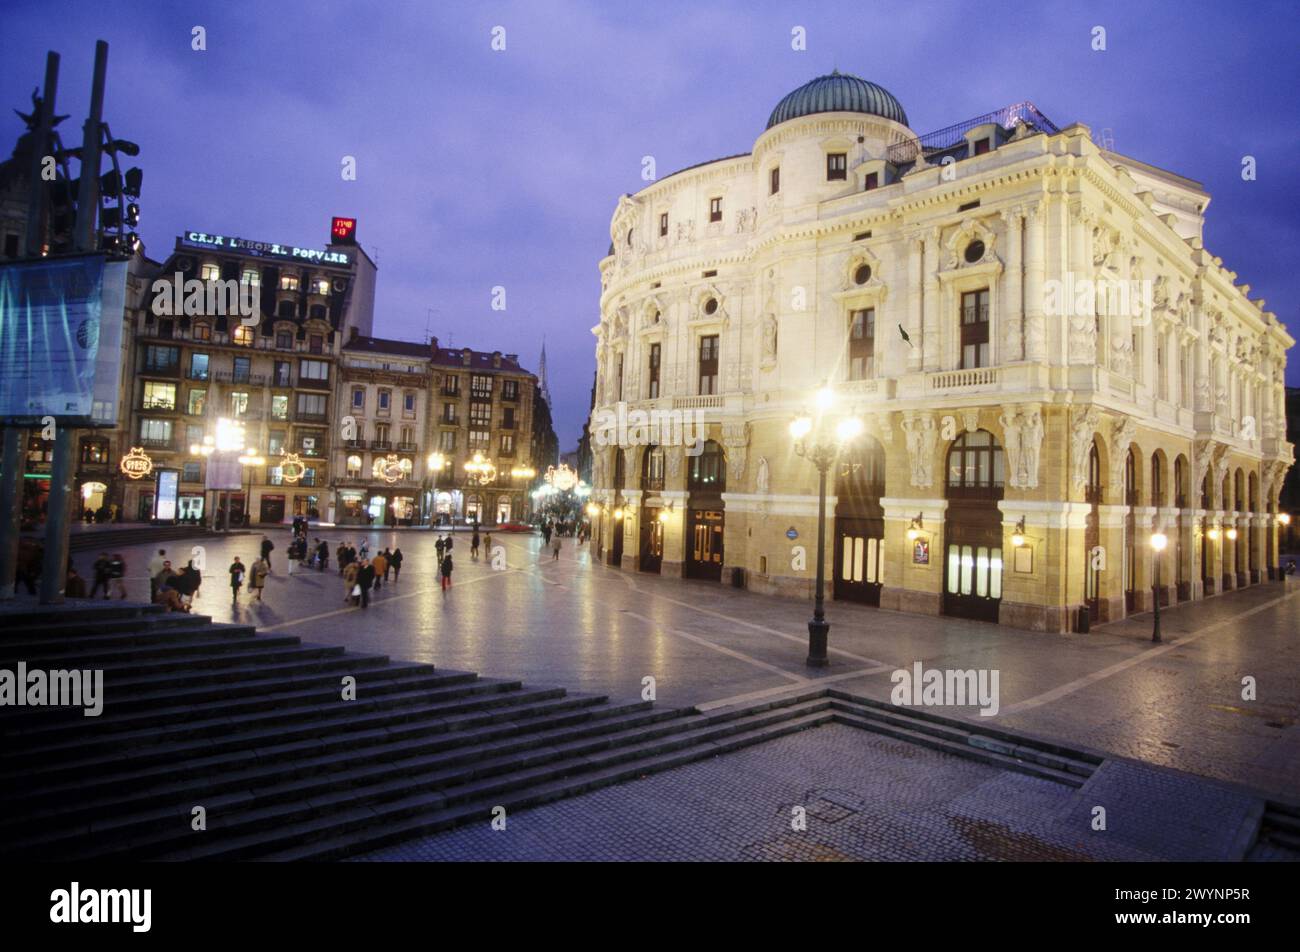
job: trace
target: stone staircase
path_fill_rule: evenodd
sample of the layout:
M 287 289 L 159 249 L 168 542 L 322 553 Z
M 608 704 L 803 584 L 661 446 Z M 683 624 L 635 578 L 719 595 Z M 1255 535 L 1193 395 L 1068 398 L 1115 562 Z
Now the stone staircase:
M 486 821 L 498 805 L 512 811 L 827 723 L 836 715 L 825 692 L 708 713 L 657 708 L 647 701 L 624 702 L 345 651 L 342 647 L 305 643 L 296 637 L 257 635 L 249 625 L 216 624 L 204 616 L 162 613 L 159 607 L 120 602 L 0 612 L 0 669 L 101 669 L 104 677 L 104 713 L 86 718 L 81 707 L 0 707 L 0 855 L 10 859 L 326 859 L 340 857 L 477 819 Z M 191 829 L 196 807 L 206 811 L 206 831 Z M 356 700 L 342 700 L 346 677 L 355 678 Z

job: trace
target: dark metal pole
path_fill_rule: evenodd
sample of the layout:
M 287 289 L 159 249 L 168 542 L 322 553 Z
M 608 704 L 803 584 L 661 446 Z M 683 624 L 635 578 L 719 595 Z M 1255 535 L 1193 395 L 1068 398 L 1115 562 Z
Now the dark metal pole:
M 1161 553 L 1157 549 L 1154 560 L 1154 584 L 1153 588 L 1154 602 L 1154 618 L 1152 642 L 1157 643 L 1162 642 L 1160 624 L 1160 565 Z
M 31 196 L 28 214 L 25 254 L 28 258 L 40 257 L 44 249 L 45 228 L 47 219 L 47 194 L 46 183 L 42 174 L 46 156 L 51 154 L 51 138 L 60 58 L 58 53 L 50 51 L 47 55 L 43 94 L 37 128 L 34 133 L 33 149 L 29 173 Z
M 817 564 L 814 615 L 808 624 L 809 636 L 809 649 L 806 664 L 812 667 L 824 667 L 828 665 L 827 647 L 829 626 L 824 616 L 825 520 L 827 472 L 830 460 L 819 454 L 815 459 L 819 473 Z
M 26 431 L 16 427 L 9 427 L 4 429 L 3 471 L 0 475 L 0 510 L 3 514 L 0 529 L 3 539 L 0 549 L 0 600 L 14 599 L 19 535 L 21 524 L 22 497 L 21 487 L 24 465 L 22 450 Z
M 47 506 L 45 544 L 40 600 L 41 604 L 55 604 L 63 602 L 69 549 L 69 519 L 73 492 L 75 428 L 59 424 L 56 430 L 53 462 Z M 99 198 L 99 171 L 102 142 L 102 115 L 106 78 L 108 43 L 97 40 L 90 112 L 85 123 L 80 168 L 80 188 L 75 233 L 75 247 L 80 252 L 88 253 L 98 250 L 97 230 Z

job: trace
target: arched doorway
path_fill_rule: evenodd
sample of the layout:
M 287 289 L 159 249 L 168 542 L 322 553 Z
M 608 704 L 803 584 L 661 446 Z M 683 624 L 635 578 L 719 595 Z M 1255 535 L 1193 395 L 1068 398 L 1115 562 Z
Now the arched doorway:
M 1125 507 L 1124 536 L 1124 564 L 1123 568 L 1126 614 L 1134 613 L 1137 609 L 1138 593 L 1137 568 L 1136 508 L 1139 504 L 1138 481 L 1139 462 L 1136 449 L 1131 446 L 1125 460 L 1124 483 L 1124 503 Z
M 1167 543 L 1171 534 L 1176 538 L 1176 527 L 1164 526 L 1160 510 L 1168 506 L 1166 495 L 1166 460 L 1162 450 L 1156 450 L 1151 457 L 1151 478 L 1149 498 L 1150 506 L 1156 509 L 1152 531 L 1165 532 Z M 1153 585 L 1154 597 L 1159 599 L 1161 607 L 1169 605 L 1169 580 L 1172 576 L 1171 572 L 1163 571 L 1158 580 L 1160 585 L 1156 585 L 1153 569 Z M 1176 557 L 1172 550 L 1169 557 Z
M 660 494 L 664 488 L 665 457 L 663 447 L 652 445 L 645 448 L 642 459 L 641 476 L 642 503 L 641 510 L 638 570 L 657 574 L 661 571 L 663 551 L 664 525 L 660 518 L 662 511 L 659 505 L 650 506 L 649 500 L 661 501 Z
M 1248 494 L 1247 498 L 1248 516 L 1246 539 L 1247 547 L 1247 556 L 1250 584 L 1258 584 L 1261 580 L 1261 569 L 1258 558 L 1256 516 L 1259 510 L 1258 485 L 1258 479 L 1256 473 L 1252 472 L 1248 476 Z
M 1203 589 L 1203 595 L 1207 596 L 1214 593 L 1216 586 L 1216 581 L 1211 575 L 1211 560 L 1210 551 L 1212 540 L 1209 534 L 1209 516 L 1202 516 L 1200 531 L 1201 541 L 1201 573 Z M 1212 491 L 1211 474 L 1207 472 L 1202 481 L 1201 490 L 1201 501 L 1200 508 L 1208 513 L 1212 508 Z
M 835 491 L 836 497 L 834 539 L 833 598 L 879 606 L 884 549 L 884 513 L 879 501 L 885 492 L 885 457 L 883 449 L 875 439 L 863 436 L 855 448 L 843 454 L 837 464 Z
M 1173 503 L 1176 510 L 1173 525 L 1169 533 L 1171 545 L 1176 591 L 1176 598 L 1180 601 L 1190 600 L 1192 596 L 1191 580 L 1188 575 L 1184 547 L 1184 536 L 1189 517 L 1185 512 L 1188 508 L 1188 460 L 1181 454 L 1175 458 L 1173 488 L 1174 496 Z
M 726 458 L 721 446 L 713 440 L 707 440 L 699 455 L 690 459 L 685 544 L 685 573 L 688 577 L 715 580 L 721 579 L 725 522 L 725 510 L 721 495 L 726 491 Z
M 984 430 L 961 434 L 949 449 L 947 461 L 946 495 L 948 503 L 945 521 L 946 558 L 942 609 L 945 614 L 993 622 L 997 622 L 1002 589 L 1002 516 L 998 504 L 1003 495 L 1003 451 L 992 434 Z
M 1085 499 L 1089 507 L 1085 529 L 1085 560 L 1084 599 L 1089 611 L 1090 619 L 1101 620 L 1103 565 L 1093 554 L 1101 544 L 1100 519 L 1100 507 L 1103 497 L 1102 468 L 1098 447 L 1095 438 L 1089 452 Z
M 625 455 L 622 448 L 616 446 L 613 450 L 613 480 L 611 486 L 613 493 L 613 513 L 609 557 L 609 564 L 615 567 L 621 567 L 624 550 L 625 525 L 623 520 L 624 504 L 623 491 L 625 487 L 626 473 Z

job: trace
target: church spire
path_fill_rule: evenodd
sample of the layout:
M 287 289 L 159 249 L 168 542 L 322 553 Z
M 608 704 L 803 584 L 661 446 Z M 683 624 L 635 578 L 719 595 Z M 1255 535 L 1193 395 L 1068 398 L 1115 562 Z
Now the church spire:
M 550 406 L 551 400 L 547 379 L 545 340 L 543 336 L 541 352 L 539 360 L 538 379 L 538 385 L 539 391 L 544 401 Z

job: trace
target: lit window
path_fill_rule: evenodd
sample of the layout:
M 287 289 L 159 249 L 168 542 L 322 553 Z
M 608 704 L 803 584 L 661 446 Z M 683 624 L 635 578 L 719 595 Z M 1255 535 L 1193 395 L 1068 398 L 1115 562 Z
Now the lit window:
M 286 291 L 299 291 L 300 279 L 297 275 L 287 274 L 282 274 L 280 281 L 280 289 Z
M 174 410 L 176 405 L 176 384 L 145 381 L 142 409 L 161 409 Z
M 193 325 L 192 338 L 198 341 L 209 341 L 211 338 L 211 326 L 206 323 L 197 323 Z
M 206 263 L 201 266 L 200 273 L 201 280 L 206 281 L 215 281 L 220 279 L 221 275 L 221 270 L 219 265 L 214 263 Z
M 252 287 L 260 286 L 260 273 L 255 269 L 251 269 L 242 270 L 241 279 L 241 284 Z
M 316 289 L 317 293 L 323 296 L 328 296 L 331 291 L 331 285 L 329 279 L 320 279 L 317 283 Z
M 254 330 L 252 326 L 240 323 L 235 329 L 233 335 L 233 342 L 238 345 L 245 346 L 251 346 L 254 341 Z

